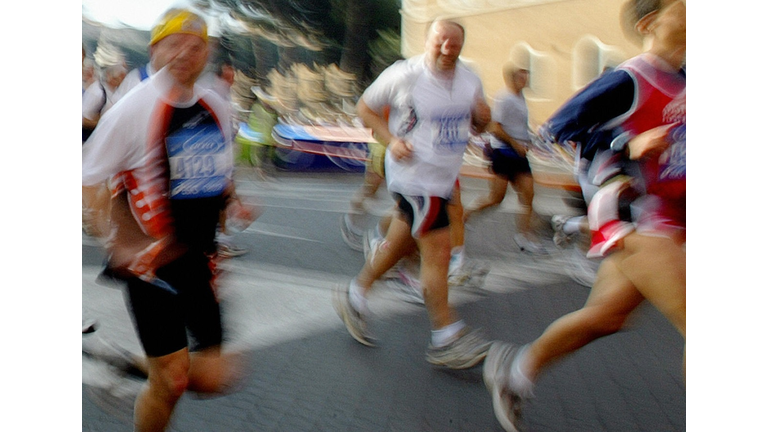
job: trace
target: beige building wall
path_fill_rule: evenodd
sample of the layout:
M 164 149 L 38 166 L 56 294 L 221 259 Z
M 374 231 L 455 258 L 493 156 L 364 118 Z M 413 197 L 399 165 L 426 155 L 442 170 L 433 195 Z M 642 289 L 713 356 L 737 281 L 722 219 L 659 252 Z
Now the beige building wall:
M 528 67 L 531 73 L 530 86 L 525 92 L 529 107 L 531 123 L 534 127 L 544 121 L 577 90 L 596 77 L 606 68 L 615 66 L 622 61 L 639 53 L 642 49 L 626 38 L 621 28 L 619 16 L 623 0 L 402 0 L 402 55 L 407 57 L 423 53 L 427 25 L 437 17 L 454 19 L 465 27 L 466 37 L 462 58 L 479 72 L 489 100 L 504 86 L 501 70 L 504 63 L 510 60 Z

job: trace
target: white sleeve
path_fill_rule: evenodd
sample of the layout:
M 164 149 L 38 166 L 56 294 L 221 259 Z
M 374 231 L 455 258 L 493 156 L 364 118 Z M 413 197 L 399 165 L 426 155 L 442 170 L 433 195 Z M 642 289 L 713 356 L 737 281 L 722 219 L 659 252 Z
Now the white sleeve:
M 82 117 L 86 118 L 90 120 L 94 120 L 98 117 L 105 102 L 106 98 L 104 91 L 100 84 L 97 80 L 88 87 L 83 95 L 82 104 Z
M 364 92 L 361 98 L 368 107 L 377 112 L 381 112 L 385 106 L 393 104 L 391 103 L 398 90 L 400 83 L 406 79 L 406 74 L 405 61 L 398 61 L 384 70 L 368 88 Z
M 122 116 L 115 110 L 109 110 L 102 118 L 91 136 L 82 146 L 82 186 L 89 186 L 101 184 L 113 175 L 130 168 L 131 161 L 140 160 L 141 145 L 136 145 L 134 138 L 140 136 L 136 132 L 136 122 L 126 121 L 127 116 Z

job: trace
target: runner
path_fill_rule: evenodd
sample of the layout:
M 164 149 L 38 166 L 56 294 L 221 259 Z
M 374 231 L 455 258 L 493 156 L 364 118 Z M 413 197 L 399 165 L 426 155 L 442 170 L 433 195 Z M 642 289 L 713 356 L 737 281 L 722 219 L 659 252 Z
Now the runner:
M 530 165 L 526 157 L 531 140 L 529 135 L 528 118 L 528 110 L 523 92 L 524 88 L 528 85 L 529 71 L 509 61 L 503 68 L 503 75 L 506 87 L 497 96 L 492 112 L 493 119 L 488 128 L 491 133 L 491 170 L 496 176 L 489 181 L 489 195 L 477 199 L 468 207 L 464 216 L 465 220 L 480 212 L 500 205 L 506 196 L 509 183 L 517 192 L 522 211 L 518 218 L 517 232 L 513 238 L 521 250 L 533 254 L 543 254 L 547 252 L 535 237 L 531 225 L 533 213 L 534 183 Z
M 388 143 L 385 161 L 388 189 L 397 203 L 398 213 L 392 220 L 386 236 L 387 247 L 380 250 L 371 263 L 366 262 L 357 277 L 348 284 L 339 285 L 334 293 L 334 305 L 352 337 L 363 345 L 373 346 L 373 340 L 366 327 L 368 310 L 366 297 L 374 282 L 400 259 L 418 248 L 421 258 L 420 277 L 432 330 L 432 337 L 427 352 L 427 362 L 456 369 L 472 367 L 485 357 L 489 343 L 475 331 L 471 331 L 448 303 L 448 273 L 451 245 L 447 207 L 461 166 L 471 127 L 482 130 L 490 120 L 490 109 L 485 101 L 481 82 L 478 76 L 458 59 L 464 43 L 464 28 L 455 22 L 440 20 L 429 26 L 425 47 L 425 54 L 397 62 L 385 70 L 364 93 L 358 104 L 358 113 L 365 124 L 384 142 Z M 388 105 L 390 109 L 389 121 L 385 120 L 383 111 Z
M 599 188 L 589 202 L 588 216 L 593 235 L 590 255 L 607 255 L 600 265 L 595 283 L 584 307 L 555 321 L 532 343 L 522 346 L 497 342 L 490 348 L 484 367 L 484 380 L 492 396 L 496 417 L 506 431 L 519 431 L 522 403 L 532 395 L 535 381 L 548 366 L 598 338 L 612 334 L 622 329 L 629 315 L 646 299 L 664 314 L 684 338 L 686 334 L 685 231 L 685 102 L 686 4 L 680 0 L 629 0 L 625 6 L 625 23 L 641 35 L 646 51 L 596 80 L 564 105 L 545 126 L 544 133 L 555 142 L 573 141 L 579 144 L 582 158 L 591 160 L 587 172 L 591 185 Z
M 210 263 L 215 251 L 214 239 L 219 216 L 232 190 L 232 134 L 228 106 L 213 92 L 194 85 L 208 61 L 208 43 L 207 26 L 201 17 L 185 9 L 171 9 L 163 15 L 151 32 L 150 49 L 153 55 L 167 60 L 164 67 L 130 92 L 103 117 L 83 151 L 83 189 L 97 185 L 116 175 L 110 185 L 113 199 L 111 210 L 110 267 L 127 285 L 126 298 L 139 339 L 148 358 L 148 381 L 136 400 L 134 418 L 136 431 L 161 431 L 167 428 L 178 399 L 188 390 L 202 393 L 219 394 L 230 390 L 240 371 L 235 362 L 236 353 L 222 353 L 223 332 L 219 305 L 212 286 Z M 195 342 L 188 341 L 188 331 Z

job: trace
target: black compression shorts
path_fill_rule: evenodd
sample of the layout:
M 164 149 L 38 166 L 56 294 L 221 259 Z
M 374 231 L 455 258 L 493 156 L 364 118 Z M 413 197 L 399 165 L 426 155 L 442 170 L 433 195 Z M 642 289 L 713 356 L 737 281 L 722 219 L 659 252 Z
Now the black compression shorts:
M 201 253 L 188 253 L 177 260 L 157 270 L 157 277 L 168 284 L 177 293 L 172 293 L 167 289 L 156 286 L 137 278 L 128 279 L 127 299 L 138 335 L 147 356 L 157 357 L 173 353 L 188 346 L 193 351 L 221 345 L 223 335 L 220 308 L 211 285 L 212 276 L 207 257 Z M 187 331 L 192 338 L 192 345 L 189 345 Z

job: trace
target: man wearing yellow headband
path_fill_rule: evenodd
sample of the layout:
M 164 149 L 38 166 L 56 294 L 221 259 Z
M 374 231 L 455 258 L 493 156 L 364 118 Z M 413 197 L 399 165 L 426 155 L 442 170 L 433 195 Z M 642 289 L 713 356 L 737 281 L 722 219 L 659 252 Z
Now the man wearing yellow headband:
M 149 47 L 150 60 L 147 64 L 132 70 L 125 78 L 115 94 L 116 100 L 122 97 L 130 90 L 165 66 L 169 60 L 166 56 L 162 55 L 162 51 L 154 48 L 157 43 L 168 35 L 179 33 L 195 35 L 208 42 L 207 26 L 204 20 L 195 14 L 185 9 L 169 9 L 158 21 L 151 31 Z
M 147 359 L 148 382 L 136 400 L 134 420 L 136 431 L 162 431 L 167 427 L 176 403 L 187 389 L 204 393 L 221 393 L 227 390 L 240 370 L 232 363 L 237 354 L 221 355 L 223 335 L 219 305 L 212 284 L 210 258 L 216 251 L 214 238 L 220 213 L 225 207 L 232 190 L 232 129 L 228 104 L 212 91 L 194 84 L 206 65 L 208 56 L 207 30 L 203 19 L 187 10 L 170 10 L 151 32 L 150 50 L 153 63 L 161 68 L 127 94 L 105 114 L 83 149 L 83 193 L 109 179 L 112 198 L 109 270 L 127 285 L 126 301 Z

